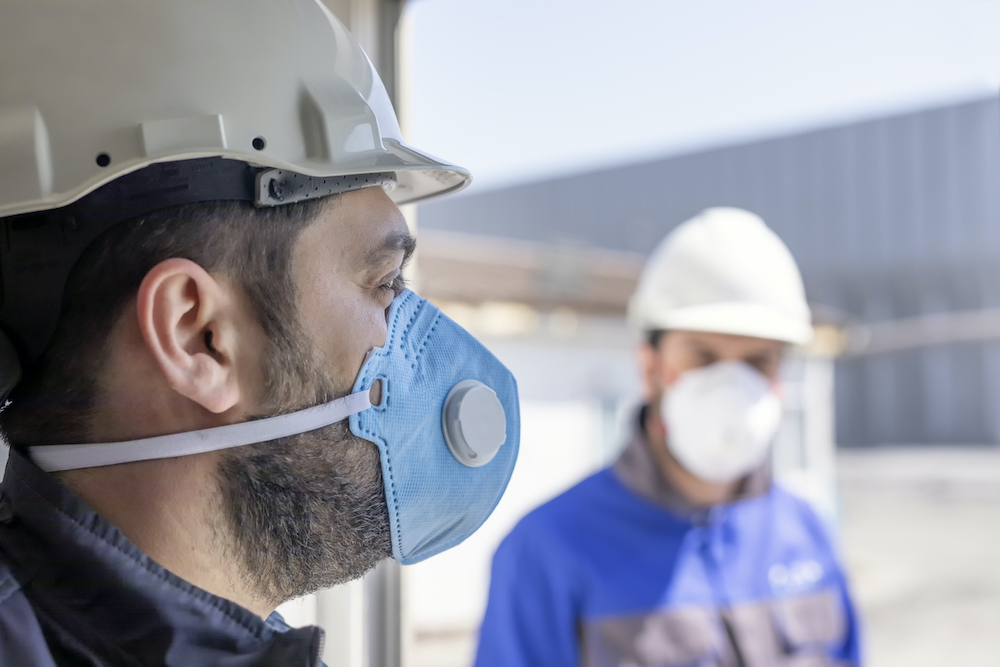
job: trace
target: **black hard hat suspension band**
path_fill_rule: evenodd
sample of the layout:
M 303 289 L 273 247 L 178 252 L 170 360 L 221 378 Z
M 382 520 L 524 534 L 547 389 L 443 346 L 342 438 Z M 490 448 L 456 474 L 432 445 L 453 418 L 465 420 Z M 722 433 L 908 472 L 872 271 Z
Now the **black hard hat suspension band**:
M 55 331 L 65 286 L 73 267 L 85 249 L 98 237 L 116 224 L 174 206 L 213 201 L 245 201 L 261 207 L 274 206 L 375 186 L 390 188 L 395 182 L 394 174 L 370 174 L 320 178 L 304 176 L 281 170 L 253 166 L 241 161 L 215 157 L 154 164 L 110 182 L 70 205 L 57 209 L 19 215 L 0 220 L 0 339 L 6 334 L 23 367 L 28 367 L 40 357 Z M 8 341 L 0 340 L 0 402 L 13 386 L 17 359 L 11 359 Z

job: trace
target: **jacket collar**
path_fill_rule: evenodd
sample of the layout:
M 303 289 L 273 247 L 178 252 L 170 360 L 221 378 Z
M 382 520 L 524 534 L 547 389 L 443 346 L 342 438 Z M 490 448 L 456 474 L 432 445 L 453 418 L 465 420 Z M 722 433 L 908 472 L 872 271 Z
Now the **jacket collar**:
M 208 593 L 164 569 L 52 476 L 42 471 L 21 453 L 11 450 L 3 481 L 0 502 L 0 551 L 38 614 L 61 626 L 63 632 L 110 662 L 196 666 L 220 663 L 237 667 L 276 664 L 310 667 L 318 665 L 323 631 L 312 627 L 289 631 L 276 614 L 265 620 L 233 602 Z
M 632 492 L 653 503 L 661 506 L 680 516 L 696 520 L 711 509 L 697 506 L 682 495 L 663 475 L 650 450 L 651 446 L 645 428 L 646 406 L 638 410 L 633 422 L 630 440 L 613 467 L 613 474 Z M 770 465 L 769 460 L 741 480 L 737 493 L 731 502 L 736 502 L 762 495 L 770 489 L 771 483 Z

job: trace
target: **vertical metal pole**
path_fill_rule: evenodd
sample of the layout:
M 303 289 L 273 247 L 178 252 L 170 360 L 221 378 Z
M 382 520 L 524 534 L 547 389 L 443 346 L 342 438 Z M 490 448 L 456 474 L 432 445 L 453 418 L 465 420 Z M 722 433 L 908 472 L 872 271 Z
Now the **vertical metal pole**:
M 400 667 L 402 659 L 401 594 L 401 570 L 399 564 L 392 560 L 388 560 L 381 563 L 365 580 L 368 667 Z
M 836 489 L 835 468 L 836 464 L 834 382 L 834 359 L 827 357 L 816 357 L 805 358 L 802 392 L 805 467 L 810 471 L 821 488 L 822 508 L 830 520 L 836 520 Z
M 367 657 L 366 642 L 365 602 L 365 587 L 363 581 L 354 581 L 321 592 L 317 594 L 315 623 L 326 631 L 326 635 L 322 659 L 328 667 L 366 667 Z

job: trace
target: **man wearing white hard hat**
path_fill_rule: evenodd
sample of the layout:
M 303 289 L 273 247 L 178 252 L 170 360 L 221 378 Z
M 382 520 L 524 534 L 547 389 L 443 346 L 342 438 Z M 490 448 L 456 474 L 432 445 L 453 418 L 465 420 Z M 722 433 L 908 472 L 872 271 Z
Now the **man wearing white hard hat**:
M 319 627 L 289 628 L 273 610 L 282 602 L 359 577 L 386 558 L 415 563 L 461 542 L 486 520 L 510 479 L 518 448 L 518 402 L 514 378 L 485 348 L 428 302 L 406 288 L 401 273 L 415 242 L 397 205 L 447 194 L 468 185 L 470 174 L 404 143 L 386 89 L 358 43 L 319 0 L 0 0 L 0 429 L 11 450 L 0 488 L 0 666 L 319 667 L 324 635 Z
M 630 320 L 645 337 L 639 356 L 646 401 L 634 423 L 631 440 L 617 462 L 526 516 L 503 542 L 494 557 L 490 599 L 481 629 L 477 667 L 730 665 L 757 666 L 860 664 L 859 633 L 845 580 L 824 525 L 807 503 L 770 483 L 768 452 L 781 420 L 780 368 L 786 346 L 808 342 L 812 326 L 801 277 L 789 250 L 758 216 L 732 207 L 706 210 L 668 234 L 650 257 L 630 306 Z

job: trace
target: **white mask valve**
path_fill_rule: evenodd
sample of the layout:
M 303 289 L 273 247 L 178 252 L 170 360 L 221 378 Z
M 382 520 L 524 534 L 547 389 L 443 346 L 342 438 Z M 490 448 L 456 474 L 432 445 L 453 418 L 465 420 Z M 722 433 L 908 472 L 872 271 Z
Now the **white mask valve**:
M 502 404 L 494 391 L 483 383 L 475 380 L 464 380 L 454 386 L 446 398 L 442 415 L 442 427 L 449 450 L 460 463 L 469 467 L 478 467 L 490 462 L 494 458 L 506 439 L 506 419 Z

